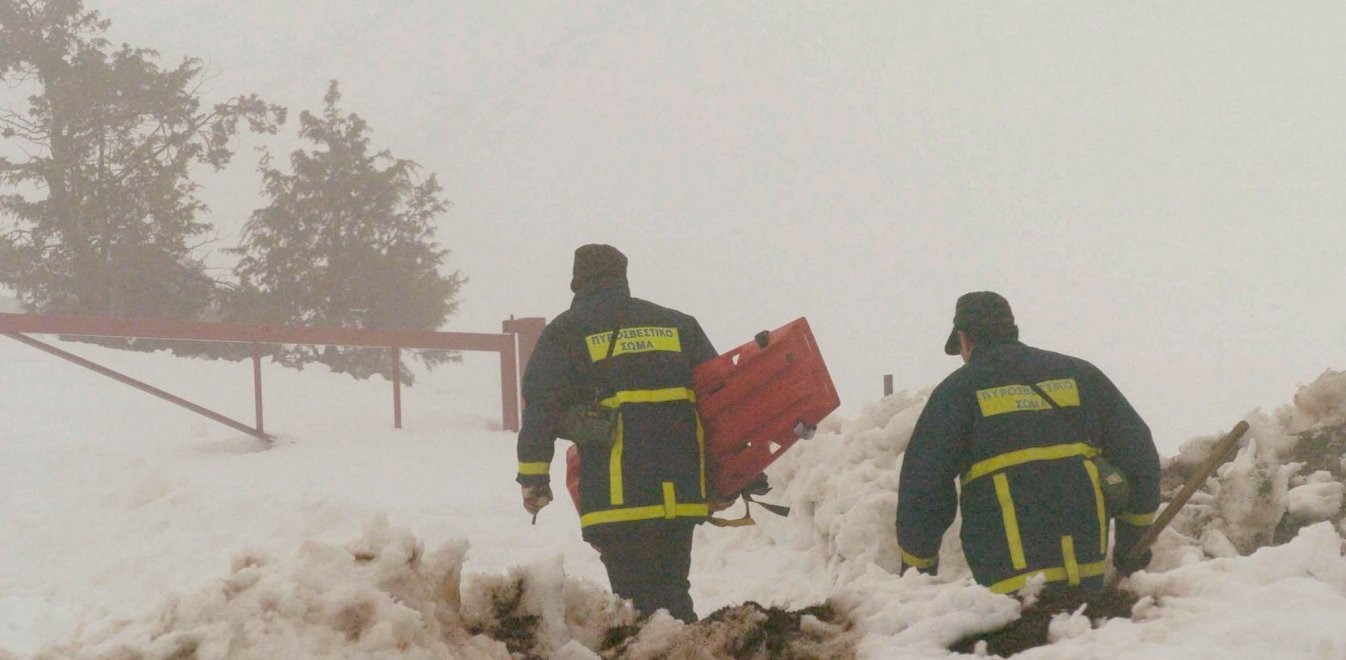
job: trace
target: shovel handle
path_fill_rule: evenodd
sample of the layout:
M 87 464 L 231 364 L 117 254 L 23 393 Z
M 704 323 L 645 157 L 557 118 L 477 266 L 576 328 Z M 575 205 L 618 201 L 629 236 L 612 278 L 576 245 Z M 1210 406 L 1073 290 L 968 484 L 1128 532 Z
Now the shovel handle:
M 1144 554 L 1157 537 L 1216 468 L 1223 463 L 1229 453 L 1250 427 L 1247 421 L 1239 421 L 1232 430 L 1218 441 L 1205 462 L 1201 464 L 1179 492 L 1131 549 L 1127 557 L 1134 560 Z

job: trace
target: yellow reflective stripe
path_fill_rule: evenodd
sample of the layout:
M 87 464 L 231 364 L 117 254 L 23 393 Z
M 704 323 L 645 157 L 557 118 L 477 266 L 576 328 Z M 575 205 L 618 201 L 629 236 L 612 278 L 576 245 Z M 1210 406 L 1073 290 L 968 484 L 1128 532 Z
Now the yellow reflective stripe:
M 906 565 L 920 569 L 932 568 L 936 563 L 936 557 L 925 558 L 916 556 L 911 554 L 899 546 L 902 562 Z
M 660 327 L 646 326 L 621 328 L 617 334 L 617 343 L 612 352 L 613 356 L 625 354 L 655 351 L 682 352 L 678 329 L 674 327 Z M 585 339 L 591 361 L 598 362 L 608 357 L 610 339 L 613 335 L 612 331 L 588 335 Z
M 1068 584 L 1072 586 L 1079 585 L 1081 578 L 1080 569 L 1075 556 L 1073 541 L 1073 537 L 1069 535 L 1062 536 L 1061 546 L 1065 572 L 1066 572 Z
M 549 475 L 549 463 L 545 462 L 519 462 L 518 467 L 518 474 L 523 475 Z
M 1062 459 L 1076 456 L 1091 457 L 1098 454 L 1098 450 L 1086 443 L 1072 443 L 1045 447 L 1037 447 L 1005 453 L 973 464 L 962 476 L 962 484 L 991 473 L 1033 461 Z
M 1050 568 L 1033 570 L 995 583 L 988 587 L 993 593 L 1006 594 L 1022 589 L 1029 579 L 1039 574 L 1044 574 L 1046 582 L 1056 582 L 1068 580 L 1069 576 L 1065 567 L 1054 567 Z M 1091 563 L 1078 565 L 1078 574 L 1081 580 L 1092 577 L 1104 575 L 1106 561 L 1100 561 Z
M 1049 409 L 1053 407 L 1028 385 L 1018 383 L 976 391 L 977 401 L 983 417 L 1016 412 Z M 1045 381 L 1037 384 L 1059 407 L 1080 407 L 1080 398 L 1076 381 L 1072 378 Z
M 662 483 L 662 487 L 664 500 L 664 508 L 665 512 L 664 517 L 667 519 L 672 519 L 676 517 L 676 500 L 674 484 L 666 481 Z
M 666 507 L 663 503 L 657 505 L 597 511 L 586 514 L 581 517 L 581 526 L 585 527 L 596 524 L 601 524 L 666 518 Z M 674 507 L 674 517 L 705 517 L 709 515 L 708 504 L 679 504 Z
M 692 389 L 684 387 L 674 387 L 650 390 L 626 390 L 617 392 L 613 395 L 602 400 L 602 405 L 609 407 L 616 407 L 622 404 L 631 403 L 659 403 L 685 400 L 695 403 L 695 394 Z
M 1116 517 L 1119 521 L 1136 526 L 1147 526 L 1152 525 L 1156 517 L 1156 513 L 1152 512 L 1145 514 L 1140 514 L 1128 513 L 1120 514 Z
M 1100 554 L 1106 554 L 1107 550 L 1108 530 L 1108 523 L 1105 500 L 1102 492 L 1100 478 L 1097 466 L 1093 461 L 1085 460 L 1083 464 L 1093 487 L 1100 533 Z
M 623 416 L 618 412 L 614 444 L 610 451 L 609 466 L 610 501 L 612 506 L 621 506 L 624 502 L 622 470 L 622 459 L 624 448 Z
M 1007 542 L 1013 567 L 1020 570 L 1027 567 L 1015 509 L 1010 490 L 1007 476 L 1002 473 L 993 477 L 997 498 L 1000 504 Z

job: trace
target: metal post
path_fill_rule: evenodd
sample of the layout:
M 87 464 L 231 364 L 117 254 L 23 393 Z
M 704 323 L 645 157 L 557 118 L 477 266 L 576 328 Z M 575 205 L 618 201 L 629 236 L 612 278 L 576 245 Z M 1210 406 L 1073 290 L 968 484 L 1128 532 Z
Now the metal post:
M 517 354 L 515 347 L 511 341 L 500 353 L 502 405 L 502 427 L 506 430 L 516 432 L 520 430 L 520 399 Z
M 273 438 L 259 430 L 171 394 L 165 391 L 58 348 L 16 332 L 6 332 L 2 334 L 15 340 L 64 359 L 182 407 L 259 439 L 270 442 Z
M 523 373 L 546 323 L 545 317 L 528 317 L 516 319 L 512 316 L 502 323 L 502 330 L 510 335 L 516 352 L 512 358 L 508 358 L 502 353 L 501 357 L 502 379 L 502 396 L 515 403 L 512 412 L 508 407 L 508 402 L 503 413 L 505 429 L 515 431 L 519 430 L 519 416 L 523 406 L 517 384 Z M 514 380 L 512 385 L 505 382 L 506 372 L 512 373 Z
M 261 348 L 259 343 L 252 343 L 252 350 L 253 371 L 254 379 L 255 409 L 256 430 L 260 433 L 264 433 L 263 401 L 262 388 L 261 365 Z
M 890 373 L 883 376 L 883 393 L 885 397 L 892 395 L 894 390 L 893 383 L 893 377 Z
M 208 323 L 175 320 L 121 319 L 0 313 L 0 335 L 9 336 L 134 386 L 261 438 L 271 439 L 264 431 L 260 362 L 262 351 L 256 344 L 292 344 L 388 348 L 399 347 L 441 350 L 499 352 L 501 362 L 502 420 L 504 428 L 515 431 L 519 428 L 522 402 L 519 392 L 519 384 L 524 366 L 545 325 L 545 318 L 535 317 L 508 320 L 505 334 L 442 332 L 427 330 L 371 330 L 354 328 Z M 233 342 L 253 345 L 255 410 L 255 427 L 234 421 L 139 382 L 26 337 L 22 333 L 110 337 L 128 337 L 190 341 Z M 395 382 L 395 423 L 400 429 L 400 382 Z M 396 354 L 397 376 L 400 380 L 400 355 Z
M 394 425 L 396 429 L 402 429 L 401 410 L 400 383 L 400 347 L 392 347 L 392 357 L 393 361 L 392 370 Z
M 512 317 L 503 323 L 503 331 L 515 335 L 517 340 L 518 356 L 517 360 L 520 373 L 525 370 L 541 333 L 545 326 L 545 318 L 539 317 L 528 317 L 516 319 Z

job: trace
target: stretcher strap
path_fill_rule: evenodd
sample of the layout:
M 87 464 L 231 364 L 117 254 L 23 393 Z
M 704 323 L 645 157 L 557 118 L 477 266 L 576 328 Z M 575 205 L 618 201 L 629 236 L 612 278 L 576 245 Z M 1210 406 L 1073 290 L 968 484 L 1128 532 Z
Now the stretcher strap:
M 725 519 L 712 516 L 708 518 L 708 522 L 718 527 L 739 527 L 755 525 L 755 521 L 751 516 L 750 508 L 752 503 L 760 505 L 763 509 L 782 517 L 789 516 L 790 507 L 767 503 L 752 499 L 751 494 L 744 493 L 740 496 L 745 505 L 745 512 L 742 517 L 735 519 Z

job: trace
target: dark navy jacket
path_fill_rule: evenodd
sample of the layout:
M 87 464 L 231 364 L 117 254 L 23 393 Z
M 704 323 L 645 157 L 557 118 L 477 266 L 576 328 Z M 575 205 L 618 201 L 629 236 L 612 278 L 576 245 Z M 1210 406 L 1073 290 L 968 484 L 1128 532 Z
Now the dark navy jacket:
M 605 530 L 643 521 L 679 519 L 699 522 L 707 517 L 704 434 L 696 409 L 692 383 L 693 367 L 717 355 L 699 324 L 692 316 L 631 296 L 624 279 L 584 286 L 575 296 L 570 308 L 546 326 L 526 368 L 522 389 L 525 406 L 517 447 L 520 484 L 546 483 L 564 409 L 602 389 L 603 404 L 620 410 L 617 437 L 610 451 L 580 446 L 580 513 L 584 539 L 592 541 Z M 607 358 L 610 338 L 620 317 L 620 331 L 611 357 Z
M 1103 372 L 1084 360 L 1027 346 L 1015 340 L 1001 339 L 976 346 L 969 362 L 936 386 L 918 420 L 902 463 L 896 526 L 904 563 L 930 572 L 935 566 L 942 537 L 961 503 L 963 550 L 977 582 L 1003 594 L 1019 589 L 1033 574 L 1044 573 L 1048 581 L 1092 588 L 1101 587 L 1108 544 L 1108 520 L 1094 457 L 1099 452 L 1129 478 L 1130 502 L 1116 515 L 1118 535 L 1114 557 L 1123 557 L 1153 520 L 1159 499 L 1160 466 L 1149 428 Z M 1060 406 L 1054 410 L 1026 382 L 1033 382 Z

